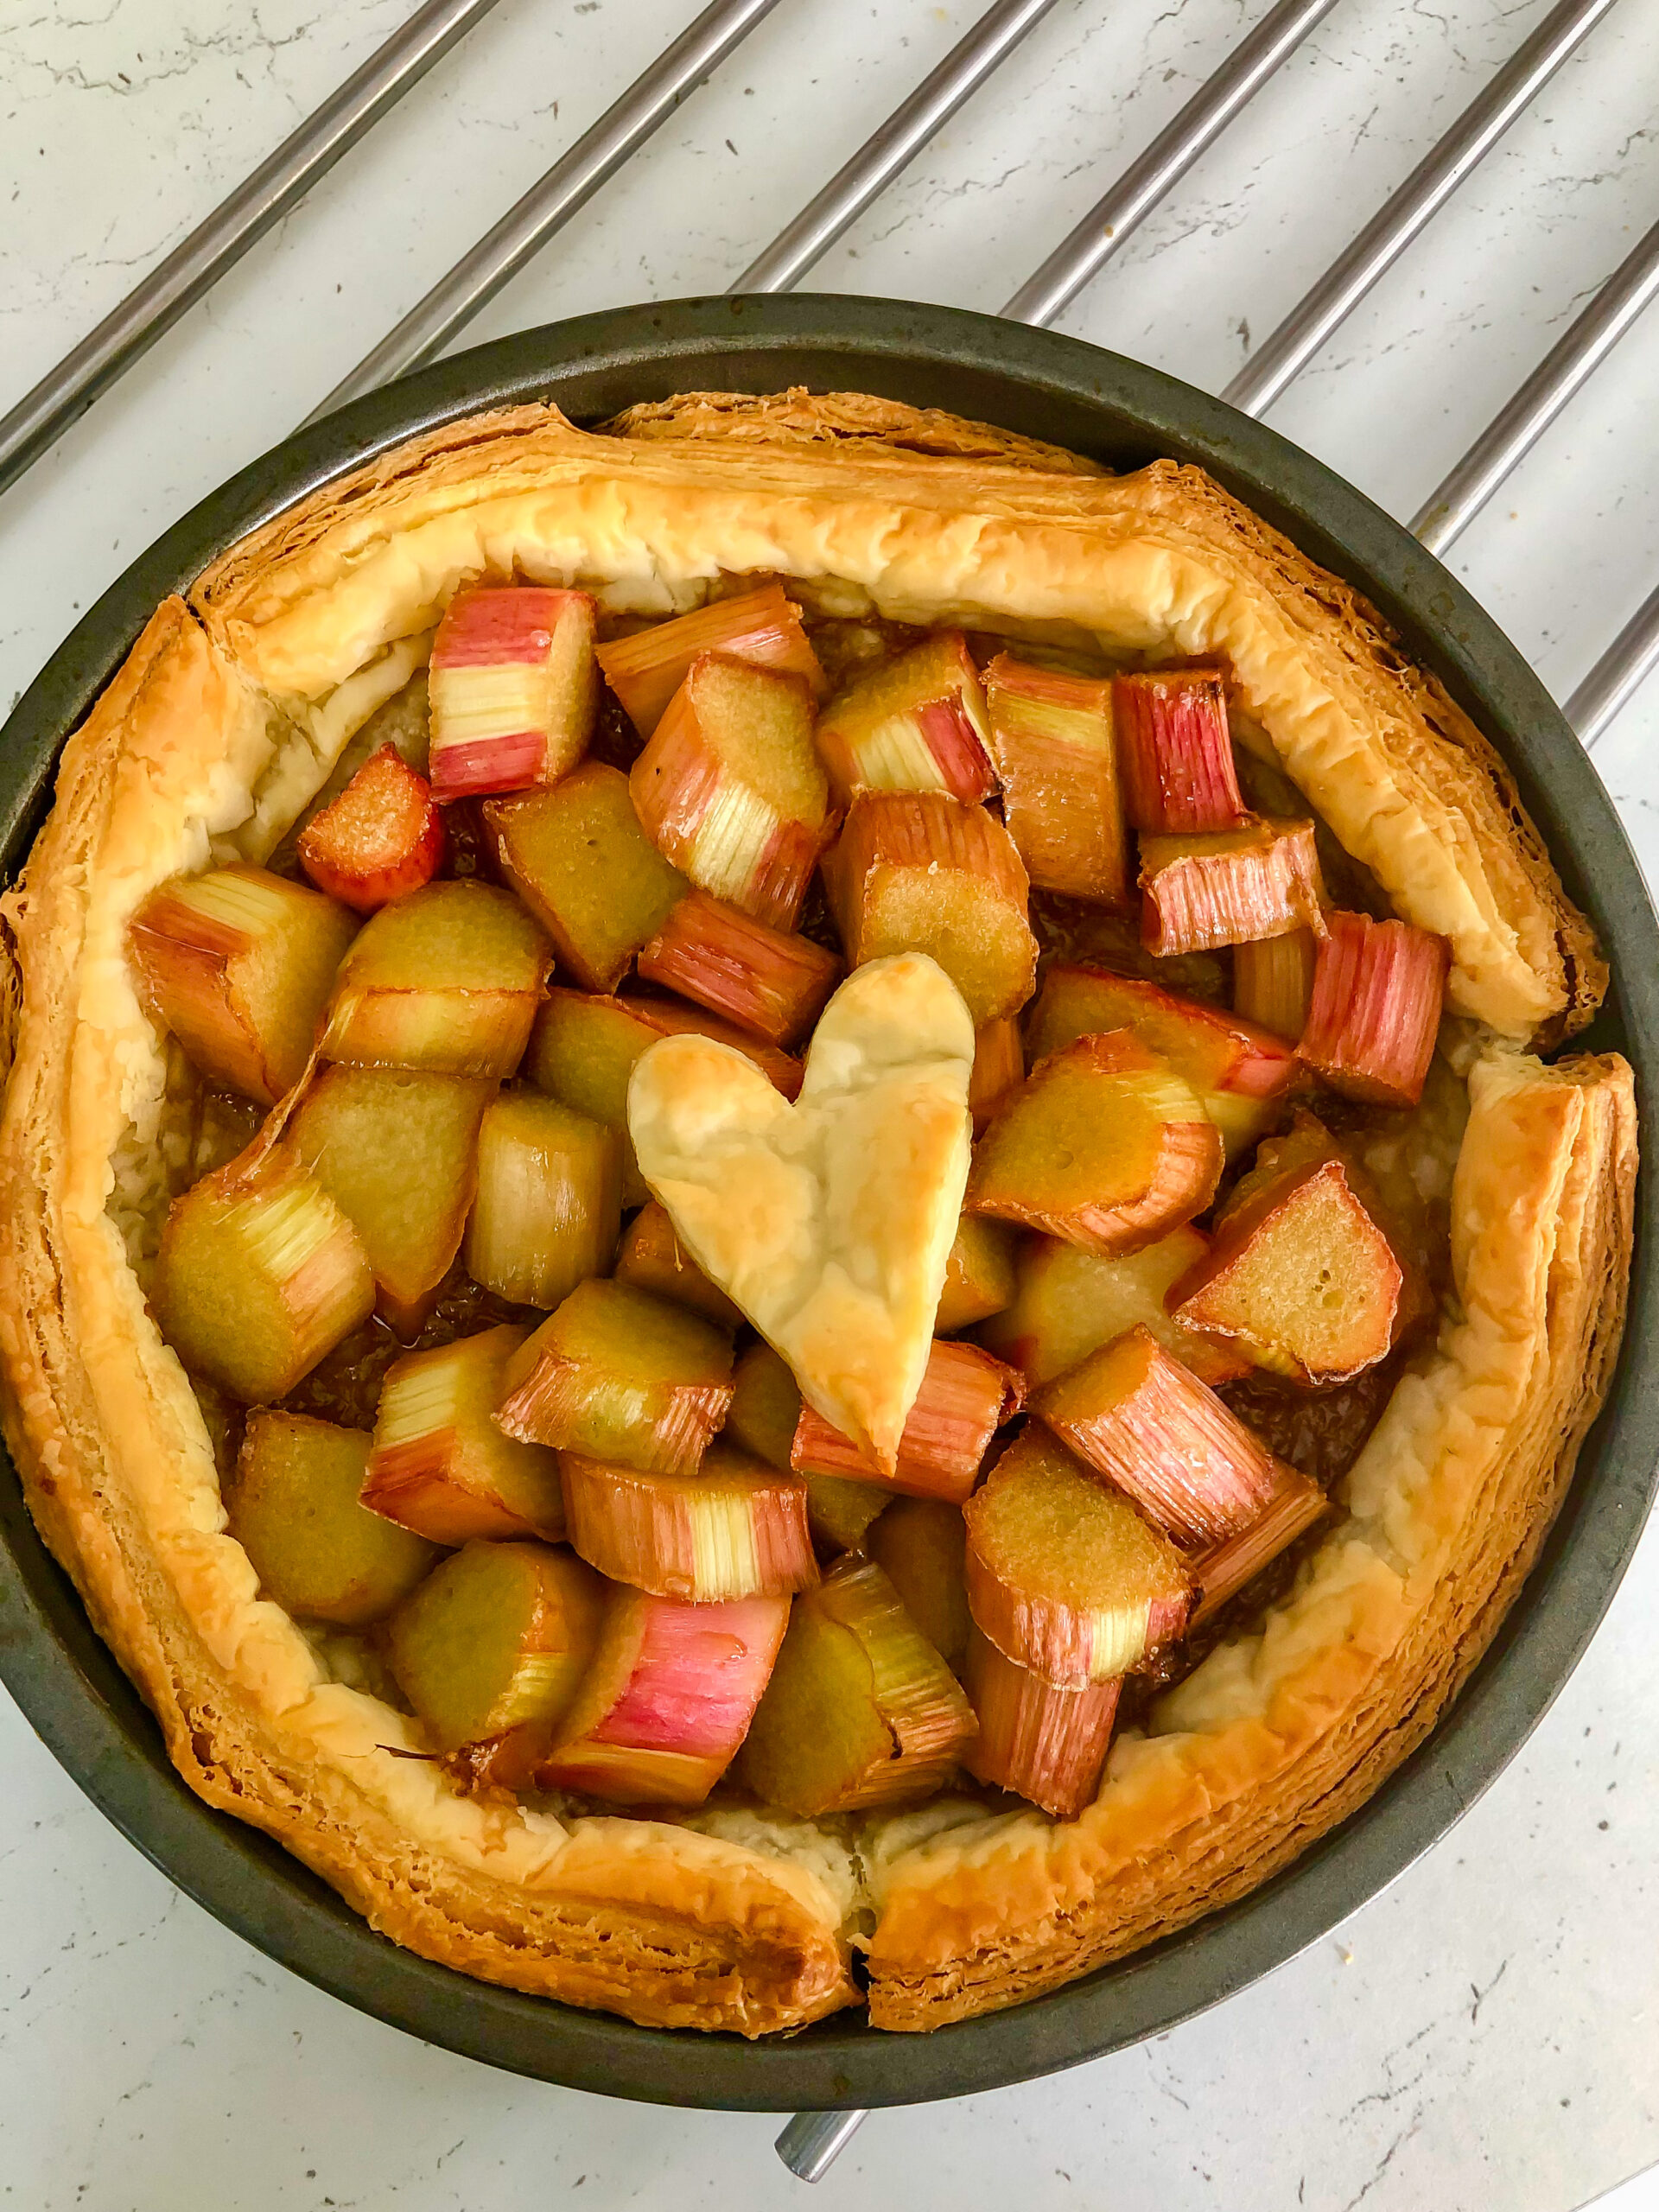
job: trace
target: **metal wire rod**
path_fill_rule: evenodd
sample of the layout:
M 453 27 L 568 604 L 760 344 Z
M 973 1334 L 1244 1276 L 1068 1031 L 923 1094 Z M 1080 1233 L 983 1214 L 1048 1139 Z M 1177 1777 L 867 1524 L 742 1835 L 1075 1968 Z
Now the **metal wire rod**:
M 312 411 L 308 423 L 433 359 L 591 198 L 698 85 L 769 14 L 778 0 L 714 0 L 573 146 Z
M 855 2109 L 833 2112 L 804 2112 L 795 2114 L 777 2137 L 775 2148 L 781 2160 L 798 2177 L 812 2183 L 821 2179 L 868 2116 L 867 2111 Z
M 1592 747 L 1649 675 L 1659 666 L 1659 589 L 1656 588 L 1565 703 L 1564 712 L 1587 748 Z
M 973 28 L 800 213 L 728 289 L 730 294 L 775 293 L 791 289 L 933 137 L 1052 6 L 1055 0 L 996 0 Z
M 0 492 L 14 482 L 201 296 L 441 58 L 496 4 L 496 0 L 429 0 L 59 363 L 0 420 Z
M 1127 241 L 1144 219 L 1333 7 L 1337 0 L 1279 0 L 1001 311 L 1003 315 L 1039 327 L 1050 324 Z
M 1240 372 L 1222 396 L 1253 417 L 1264 413 L 1503 136 L 1616 0 L 1561 0 Z
M 1442 556 L 1485 505 L 1605 358 L 1659 293 L 1659 223 L 1655 224 L 1432 494 L 1410 525 L 1429 550 Z

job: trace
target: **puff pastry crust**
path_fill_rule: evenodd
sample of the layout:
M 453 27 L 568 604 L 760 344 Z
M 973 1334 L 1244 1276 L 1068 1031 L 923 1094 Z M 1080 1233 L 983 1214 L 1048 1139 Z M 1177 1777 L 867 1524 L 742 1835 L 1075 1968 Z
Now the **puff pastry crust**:
M 451 426 L 359 470 L 255 533 L 156 614 L 62 759 L 55 807 L 4 917 L 15 1047 L 0 1136 L 0 1311 L 6 1433 L 39 1526 L 161 1722 L 178 1770 L 206 1799 L 275 1834 L 397 1942 L 479 1976 L 654 2023 L 768 2033 L 858 2001 L 849 1944 L 870 1921 L 870 2017 L 880 2027 L 924 2029 L 1047 1988 L 1244 1891 L 1356 1805 L 1421 1737 L 1488 1642 L 1545 1534 L 1610 1374 L 1624 1316 L 1636 1160 L 1629 1069 L 1608 1058 L 1545 1066 L 1522 1048 L 1570 1034 L 1594 1010 L 1605 974 L 1496 756 L 1440 688 L 1409 665 L 1369 608 L 1197 473 L 1164 463 L 1122 480 L 1026 440 L 875 400 L 693 395 L 583 434 L 548 407 L 514 408 Z M 1453 1002 L 1473 1026 L 1470 1127 L 1452 1186 L 1456 1287 L 1435 1344 L 1405 1376 L 1348 1483 L 1349 1516 L 1253 1634 L 1221 1648 L 1117 1748 L 1098 1805 L 1065 1828 L 1039 1818 L 890 1821 L 861 1840 L 732 1814 L 684 1823 L 580 1817 L 460 1799 L 418 1758 L 410 1722 L 359 1688 L 269 1600 L 226 1527 L 211 1438 L 182 1370 L 154 1327 L 137 1272 L 175 1166 L 163 1050 L 133 993 L 124 932 L 145 892 L 178 870 L 271 852 L 366 715 L 404 683 L 456 585 L 483 572 L 588 585 L 614 610 L 678 611 L 728 572 L 784 574 L 827 609 L 1102 644 L 1113 652 L 1224 655 L 1249 740 L 1269 752 L 1407 918 L 1451 938 Z
M 909 953 L 867 963 L 840 986 L 815 1027 L 798 1100 L 791 1106 L 753 1063 L 734 1049 L 694 1035 L 664 1039 L 643 1055 L 629 1084 L 628 1121 L 641 1171 L 691 1255 L 788 1362 L 807 1402 L 892 1472 L 906 1421 L 920 1385 L 968 1175 L 972 1135 L 967 1096 L 975 1047 L 972 1020 L 957 989 L 929 957 Z

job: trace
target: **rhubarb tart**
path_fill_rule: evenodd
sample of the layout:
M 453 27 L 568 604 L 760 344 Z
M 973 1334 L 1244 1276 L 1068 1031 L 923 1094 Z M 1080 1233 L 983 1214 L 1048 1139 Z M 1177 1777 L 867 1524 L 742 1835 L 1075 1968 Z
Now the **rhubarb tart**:
M 3 912 L 10 1055 L 0 1150 L 0 1336 L 7 1436 L 36 1521 L 203 1799 L 276 1837 L 397 1942 L 474 1976 L 645 2023 L 764 2036 L 861 2005 L 876 2029 L 924 2031 L 1049 1990 L 1240 1897 L 1344 1817 L 1423 1738 L 1489 1643 L 1541 1547 L 1607 1387 L 1624 1316 L 1636 1160 L 1630 1068 L 1575 1049 L 1607 974 L 1497 754 L 1363 601 L 1194 469 L 1160 461 L 1129 476 L 995 429 L 860 396 L 687 396 L 580 431 L 547 404 L 477 416 L 386 454 L 260 527 L 155 614 L 62 757 L 54 809 Z

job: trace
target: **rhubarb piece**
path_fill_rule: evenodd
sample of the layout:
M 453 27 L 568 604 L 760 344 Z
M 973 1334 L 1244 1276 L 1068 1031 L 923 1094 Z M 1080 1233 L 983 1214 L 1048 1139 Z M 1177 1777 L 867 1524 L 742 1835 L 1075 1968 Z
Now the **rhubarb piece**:
M 1038 946 L 1028 921 L 1027 875 L 1008 833 L 988 811 L 938 794 L 867 794 L 854 800 L 841 836 L 824 861 L 824 884 L 849 963 L 853 966 L 907 950 L 928 954 L 960 990 L 976 1027 L 1009 1016 L 1023 1005 L 1034 983 Z
M 594 1656 L 604 1603 L 604 1586 L 592 1570 L 566 1551 L 533 1542 L 471 1542 L 444 1560 L 396 1612 L 386 1632 L 387 1654 L 397 1681 L 439 1751 L 448 1751 L 524 1727 L 550 1728 L 567 1711 Z
M 364 1627 L 391 1611 L 430 1570 L 440 1554 L 425 1541 L 364 1509 L 359 1497 L 373 1440 L 367 1433 L 277 1409 L 251 1414 L 226 1500 L 230 1533 L 245 1550 L 264 1594 L 292 1615 L 350 1629 Z
M 511 893 L 471 879 L 435 882 L 381 910 L 365 924 L 338 970 L 321 1050 L 327 1059 L 362 1066 L 407 1067 L 437 1073 L 505 1078 L 514 1071 L 523 1054 L 550 963 L 550 949 L 539 928 Z
M 731 1331 L 741 1324 L 742 1315 L 730 1299 L 692 1262 L 681 1245 L 665 1209 L 654 1199 L 639 1211 L 623 1236 L 613 1273 L 617 1281 L 688 1307 L 719 1326 Z
M 1144 836 L 1141 842 L 1141 934 L 1144 946 L 1154 956 L 1166 957 L 1270 938 L 1306 926 L 1324 936 L 1324 893 L 1312 821 L 1249 817 L 1237 829 L 1207 833 Z
M 895 658 L 855 677 L 821 710 L 817 743 L 836 799 L 843 804 L 855 793 L 872 791 L 942 792 L 968 804 L 976 804 L 996 791 L 996 778 L 987 750 L 989 731 L 979 676 L 960 632 L 937 632 Z
M 1184 1630 L 1192 1596 L 1188 1572 L 1175 1548 L 1119 1493 L 1102 1484 L 1040 1426 L 1030 1424 L 963 1509 L 967 1525 L 966 1580 L 969 1608 L 976 1625 L 1007 1656 L 1054 1683 L 1078 1687 L 1122 1675 Z
M 662 1036 L 688 1033 L 707 1035 L 747 1053 L 788 1099 L 798 1095 L 803 1072 L 800 1062 L 691 1007 L 669 999 L 596 997 L 556 988 L 550 993 L 537 1019 L 525 1061 L 525 1072 L 541 1090 L 616 1131 L 623 1149 L 623 1207 L 642 1205 L 651 1195 L 639 1172 L 626 1121 L 626 1092 L 635 1063 Z
M 1014 1235 L 1007 1226 L 982 1217 L 963 1216 L 949 1257 L 935 1323 L 936 1333 L 944 1338 L 986 1319 L 1010 1304 L 1015 1294 Z
M 1135 1253 L 1109 1258 L 1034 1233 L 1021 1239 L 1015 1253 L 1015 1293 L 1007 1306 L 981 1326 L 980 1338 L 988 1349 L 1021 1370 L 1033 1390 L 1074 1366 L 1090 1352 L 1141 1325 L 1202 1381 L 1212 1386 L 1248 1372 L 1249 1363 L 1231 1346 L 1201 1337 L 1170 1318 L 1164 1300 L 1172 1285 L 1202 1260 L 1211 1248 L 1205 1234 L 1188 1224 Z
M 802 679 L 706 655 L 696 659 L 630 773 L 630 788 L 639 819 L 661 852 L 696 886 L 780 930 L 791 929 L 827 833 L 828 788 L 812 741 L 811 694 Z
M 804 1405 L 791 1447 L 791 1464 L 801 1471 L 882 1483 L 906 1494 L 959 1503 L 969 1495 L 997 1427 L 1019 1412 L 1026 1396 L 1023 1376 L 987 1352 L 964 1343 L 937 1338 L 899 1441 L 894 1472 L 887 1475 L 873 1452 L 862 1449 L 811 1408 Z
M 668 988 L 780 1046 L 791 1044 L 810 1029 L 843 973 L 842 963 L 833 954 L 801 935 L 775 930 L 728 903 L 696 890 L 680 900 L 638 956 L 640 979 Z
M 1185 1079 L 1223 1135 L 1230 1158 L 1257 1140 L 1277 1116 L 1281 1099 L 1301 1073 L 1294 1053 L 1274 1034 L 1148 982 L 1082 963 L 1055 963 L 1049 969 L 1027 1024 L 1027 1043 L 1033 1060 L 1039 1060 L 1083 1035 L 1128 1028 Z
M 1115 749 L 1112 681 L 1029 665 L 1003 654 L 984 672 L 991 747 L 1002 788 L 1004 820 L 1034 887 L 1116 907 L 1128 904 L 1128 890 L 1124 828 Z
M 580 1693 L 568 1713 L 559 1738 L 537 1771 L 541 1787 L 582 1791 L 622 1803 L 701 1804 L 724 1772 L 744 1739 L 773 1668 L 791 1609 L 786 1597 L 760 1597 L 721 1603 L 693 1604 L 613 1586 L 608 1593 L 597 1650 Z
M 683 878 L 657 849 L 640 826 L 624 774 L 616 767 L 590 760 L 550 787 L 485 801 L 482 812 L 499 872 L 550 935 L 560 968 L 588 991 L 611 992 L 690 887 Z
M 1326 1515 L 1330 1502 L 1318 1483 L 1281 1460 L 1274 1460 L 1274 1491 L 1258 1516 L 1233 1535 L 1200 1553 L 1189 1562 L 1198 1595 L 1189 1625 L 1195 1630 Z
M 297 849 L 302 867 L 319 890 L 358 912 L 366 914 L 423 887 L 437 874 L 447 849 L 443 818 L 426 778 L 406 764 L 390 743 L 369 757 L 333 802 L 313 817 L 299 837 Z
M 1319 947 L 1308 1019 L 1298 1048 L 1300 1057 L 1338 1093 L 1364 1103 L 1393 1107 L 1414 1106 L 1420 1101 L 1437 1039 L 1449 956 L 1446 940 L 1396 920 L 1376 921 L 1362 913 L 1332 913 L 1328 935 Z
M 204 1078 L 270 1107 L 302 1077 L 312 1051 L 320 1018 L 357 925 L 353 914 L 321 893 L 256 868 L 238 865 L 163 882 L 141 903 L 130 925 L 130 944 L 149 1010 L 159 1025 L 174 1034 Z
M 813 698 L 823 699 L 829 683 L 802 626 L 798 611 L 775 580 L 737 596 L 728 597 L 597 648 L 600 669 L 642 739 L 649 739 L 696 660 L 710 653 L 804 680 Z
M 990 1126 L 974 1153 L 965 1210 L 1042 1229 L 1064 1240 L 1108 1255 L 1140 1250 L 1205 1209 L 1215 1194 L 1224 1161 L 1224 1140 L 1187 1081 L 1129 1031 L 1085 1035 L 1043 1060 Z
M 596 606 L 587 593 L 518 585 L 462 590 L 451 601 L 434 638 L 429 665 L 430 769 L 434 795 L 442 801 L 553 783 L 578 762 L 592 734 L 598 694 L 594 651 Z
M 851 1554 L 829 1567 L 820 1586 L 796 1599 L 782 1648 L 742 1751 L 741 1778 L 766 1802 L 806 1818 L 922 1797 L 936 1789 L 966 1753 L 976 1732 L 971 1708 L 943 1660 L 911 1620 L 882 1568 Z
M 983 1025 L 976 1030 L 975 1055 L 969 1082 L 969 1103 L 976 1135 L 980 1135 L 1025 1078 L 1026 1065 L 1019 1021 L 1008 1015 Z
M 734 1377 L 734 1396 L 722 1434 L 775 1470 L 791 1471 L 791 1451 L 802 1404 L 799 1390 L 787 1365 L 768 1344 L 752 1345 L 738 1361 Z M 809 1527 L 815 1541 L 831 1552 L 860 1549 L 872 1523 L 892 1501 L 893 1494 L 883 1486 L 832 1476 L 808 1474 L 805 1478 Z
M 405 1338 L 417 1334 L 456 1255 L 474 1192 L 479 1124 L 494 1089 L 488 1081 L 405 1071 L 334 1066 L 322 1070 L 308 1088 L 290 1128 L 295 1147 L 313 1174 L 356 1228 L 375 1278 L 378 1311 Z
M 963 1681 L 980 1726 L 966 1762 L 969 1771 L 982 1782 L 1015 1792 L 1059 1821 L 1075 1819 L 1096 1799 L 1122 1685 L 1119 1677 L 1075 1688 L 1053 1684 L 1007 1656 L 977 1630 L 971 1632 L 965 1661 Z
M 376 1284 L 362 1243 L 346 1217 L 287 1145 L 250 1154 L 198 1182 L 172 1204 L 162 1233 L 149 1296 L 161 1330 L 185 1364 L 246 1404 L 279 1400 L 373 1310 Z
M 501 1095 L 486 1108 L 479 1133 L 477 1193 L 467 1231 L 465 1265 L 473 1281 L 507 1300 L 550 1312 L 582 1282 L 609 1268 L 615 1252 L 620 1222 L 620 1146 L 615 1131 L 528 1087 Z
M 894 1499 L 870 1529 L 868 1549 L 887 1575 L 912 1620 L 955 1673 L 960 1674 L 970 1630 L 964 1578 L 965 1527 L 960 1510 L 939 1500 L 903 1497 Z
M 808 1527 L 805 1484 L 719 1444 L 707 1450 L 696 1472 L 671 1475 L 603 1463 L 569 1452 L 560 1456 L 569 1539 L 578 1554 L 609 1579 L 650 1592 L 701 1603 L 785 1593 L 810 1586 L 818 1577 Z
M 1233 1344 L 1255 1364 L 1307 1386 L 1328 1386 L 1346 1381 L 1385 1357 L 1400 1334 L 1406 1274 L 1386 1232 L 1356 1190 L 1344 1161 L 1334 1156 L 1280 1173 L 1223 1217 L 1211 1249 L 1169 1291 L 1170 1310 L 1181 1324 Z
M 1129 1496 L 1171 1540 L 1188 1548 L 1211 1544 L 1236 1533 L 1265 1507 L 1273 1486 L 1271 1454 L 1249 1428 L 1143 1327 L 1136 1327 L 1040 1389 L 1033 1397 L 1032 1411 L 1081 1459 Z
M 1232 830 L 1247 819 L 1235 766 L 1223 679 L 1216 671 L 1195 668 L 1131 672 L 1116 677 L 1114 701 L 1126 811 L 1133 826 L 1144 836 L 1181 836 Z
M 887 1486 L 830 1475 L 808 1474 L 805 1478 L 809 1525 L 815 1541 L 829 1553 L 842 1553 L 866 1549 L 870 1529 L 897 1497 Z
M 1233 1003 L 1236 1013 L 1249 1022 L 1295 1046 L 1306 1026 L 1311 1000 L 1318 940 L 1310 929 L 1300 928 L 1284 935 L 1237 944 L 1233 952 Z M 1328 916 L 1327 927 L 1338 918 Z
M 724 1421 L 733 1395 L 731 1348 L 728 1336 L 687 1310 L 622 1283 L 592 1278 L 579 1284 L 524 1345 L 506 1376 L 496 1419 L 505 1434 L 624 1466 L 674 1474 L 695 1472 L 709 1441 Z
M 403 1356 L 389 1367 L 382 1386 L 368 1474 L 361 1494 L 363 1504 L 438 1543 L 457 1547 L 471 1539 L 537 1536 L 553 1543 L 565 1534 L 557 1463 L 552 1451 L 505 1435 L 493 1420 L 509 1361 L 524 1341 L 524 1329 L 504 1324 L 436 1349 Z

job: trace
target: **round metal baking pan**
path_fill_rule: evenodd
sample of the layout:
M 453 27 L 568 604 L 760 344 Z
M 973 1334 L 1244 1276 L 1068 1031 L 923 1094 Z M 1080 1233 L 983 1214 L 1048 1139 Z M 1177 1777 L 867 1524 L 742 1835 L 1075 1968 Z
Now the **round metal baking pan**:
M 1238 1991 L 1332 1929 L 1440 1839 L 1520 1746 L 1567 1680 L 1616 1589 L 1643 1521 L 1659 1458 L 1659 1319 L 1654 1176 L 1639 1185 L 1637 1268 L 1623 1363 L 1546 1552 L 1458 1702 L 1428 1742 L 1346 1823 L 1242 1902 L 1150 1949 L 1013 2011 L 918 2037 L 877 2035 L 853 2014 L 769 2042 L 657 2031 L 486 1986 L 395 1948 L 276 1844 L 198 1802 L 173 1772 L 155 1725 L 35 1533 L 10 1464 L 0 1469 L 0 1675 L 59 1761 L 120 1829 L 188 1895 L 274 1959 L 370 2014 L 470 2057 L 560 2084 L 639 2099 L 716 2107 L 780 2110 L 909 2103 L 1010 2085 L 1135 2043 Z M 1624 1051 L 1637 1067 L 1644 1157 L 1659 1159 L 1659 929 L 1620 823 L 1576 739 L 1536 677 L 1459 584 L 1397 524 L 1307 454 L 1222 404 L 1156 372 L 1065 336 L 952 310 L 852 297 L 703 299 L 613 311 L 532 331 L 464 353 L 362 400 L 266 454 L 176 524 L 91 608 L 14 710 L 0 742 L 0 868 L 15 874 L 48 804 L 55 757 L 157 604 L 246 531 L 345 468 L 448 419 L 483 407 L 550 397 L 580 423 L 685 389 L 850 388 L 993 422 L 1131 468 L 1160 454 L 1201 464 L 1311 556 L 1360 588 L 1459 698 L 1508 760 L 1572 894 L 1593 918 L 1612 963 L 1614 990 L 1587 1043 Z

